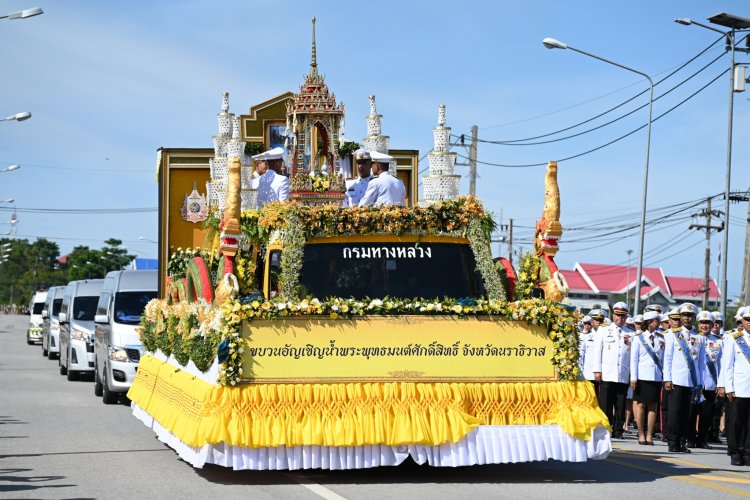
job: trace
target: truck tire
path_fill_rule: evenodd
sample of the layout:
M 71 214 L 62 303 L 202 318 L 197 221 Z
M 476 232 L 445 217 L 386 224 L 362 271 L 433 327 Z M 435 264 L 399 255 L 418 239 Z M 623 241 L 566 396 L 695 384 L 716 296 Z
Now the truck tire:
M 103 385 L 100 377 L 98 365 L 96 365 L 95 368 L 95 375 L 94 392 L 95 396 L 100 397 L 102 397 L 103 393 Z
M 117 404 L 119 397 L 119 393 L 110 391 L 108 385 L 108 377 L 105 371 L 103 383 L 102 381 L 103 389 L 102 400 L 104 404 Z

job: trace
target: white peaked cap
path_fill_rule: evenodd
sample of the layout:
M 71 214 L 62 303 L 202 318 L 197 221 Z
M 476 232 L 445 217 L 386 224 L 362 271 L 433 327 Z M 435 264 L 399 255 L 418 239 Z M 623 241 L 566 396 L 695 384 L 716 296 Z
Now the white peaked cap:
M 390 163 L 394 159 L 392 156 L 375 151 L 371 151 L 370 154 L 371 157 L 374 162 L 383 163 Z
M 284 148 L 281 147 L 277 147 L 272 149 L 251 157 L 253 160 L 260 161 L 272 160 L 281 159 L 284 155 Z

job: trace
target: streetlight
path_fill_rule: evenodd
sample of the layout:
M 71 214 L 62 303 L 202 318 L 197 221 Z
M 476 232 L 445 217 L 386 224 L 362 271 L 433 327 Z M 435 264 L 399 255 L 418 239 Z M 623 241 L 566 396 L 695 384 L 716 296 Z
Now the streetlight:
M 626 252 L 628 255 L 627 273 L 626 286 L 626 302 L 629 308 L 630 300 L 629 286 L 630 284 L 630 271 L 631 259 L 631 255 L 633 251 L 632 249 L 628 249 Z
M 107 272 L 107 268 L 104 266 L 90 261 L 86 261 L 86 264 L 89 265 L 93 266 L 98 267 L 104 270 L 104 276 L 106 276 Z
M 726 316 L 727 297 L 728 293 L 727 270 L 729 239 L 729 219 L 730 201 L 733 124 L 733 106 L 735 87 L 735 50 L 746 52 L 750 49 L 735 49 L 735 30 L 750 28 L 750 19 L 726 13 L 720 13 L 709 18 L 709 22 L 730 28 L 730 31 L 723 31 L 712 26 L 686 18 L 679 18 L 674 21 L 683 25 L 696 25 L 720 33 L 726 37 L 726 49 L 730 51 L 730 82 L 727 149 L 726 160 L 726 180 L 724 197 L 725 201 L 724 211 L 726 223 L 724 229 L 722 265 L 721 272 L 721 313 Z
M 36 7 L 14 12 L 0 17 L 0 19 L 6 18 L 10 20 L 17 19 L 24 19 L 32 17 L 43 14 L 43 10 L 39 7 Z
M 13 203 L 15 200 L 12 198 L 5 198 L 7 199 L 0 200 L 0 202 L 7 203 Z
M 7 172 L 19 169 L 20 167 L 21 166 L 17 164 L 13 164 L 9 166 L 2 169 L 0 169 L 0 172 Z
M 30 112 L 21 112 L 13 115 L 11 115 L 5 118 L 0 119 L 0 121 L 24 121 L 28 119 L 32 116 Z
M 652 119 L 653 97 L 653 92 L 654 86 L 652 78 L 645 73 L 604 58 L 570 46 L 557 40 L 550 38 L 545 38 L 543 41 L 544 46 L 550 49 L 554 48 L 565 49 L 569 49 L 640 75 L 644 77 L 648 80 L 650 86 L 649 105 L 649 114 L 647 128 L 646 157 L 645 156 L 644 175 L 642 197 L 641 218 L 639 242 L 639 252 L 637 274 L 637 281 L 634 300 L 633 315 L 638 314 L 640 305 L 640 294 L 642 277 L 645 234 L 646 213 L 647 207 L 647 195 L 650 149 Z
M 144 241 L 149 242 L 154 244 L 158 244 L 158 242 L 154 240 L 146 238 L 143 236 L 139 236 L 138 239 Z

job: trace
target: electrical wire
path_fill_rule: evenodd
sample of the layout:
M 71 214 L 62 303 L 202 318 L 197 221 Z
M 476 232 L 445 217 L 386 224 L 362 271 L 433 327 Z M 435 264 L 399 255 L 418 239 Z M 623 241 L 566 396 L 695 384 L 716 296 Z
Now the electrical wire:
M 559 163 L 580 157 L 597 151 L 620 141 L 639 131 L 648 126 L 648 124 L 645 124 L 613 140 L 584 152 L 556 160 Z M 686 98 L 656 117 L 651 120 L 652 123 L 665 116 L 684 104 L 715 82 L 729 70 L 725 69 L 713 79 Z M 525 168 L 542 166 L 546 166 L 549 162 L 545 162 L 530 164 L 521 164 L 515 165 L 487 162 L 476 160 L 476 162 L 483 165 L 507 168 Z M 458 153 L 458 156 L 467 160 L 471 159 Z
M 539 145 L 562 141 L 577 137 L 600 129 L 617 122 L 649 106 L 648 102 L 618 117 L 597 126 L 571 135 L 543 141 L 527 142 L 535 139 L 548 137 L 577 127 L 603 116 L 638 97 L 644 94 L 646 89 L 632 98 L 624 102 L 619 105 L 583 122 L 557 131 L 530 138 L 507 141 L 488 140 L 477 138 L 478 142 L 498 145 L 515 146 L 526 146 Z M 720 55 L 686 78 L 665 92 L 654 98 L 653 103 L 666 96 L 694 78 L 714 64 L 722 58 L 725 54 Z M 666 77 L 653 85 L 655 86 L 664 81 Z M 460 136 L 453 136 L 459 138 Z

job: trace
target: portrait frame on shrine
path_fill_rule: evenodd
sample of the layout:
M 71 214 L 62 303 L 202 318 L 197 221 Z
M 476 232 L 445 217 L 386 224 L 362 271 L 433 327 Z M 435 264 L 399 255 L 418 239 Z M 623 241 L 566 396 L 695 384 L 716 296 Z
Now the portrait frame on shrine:
M 265 122 L 265 135 L 264 133 L 266 151 L 278 147 L 285 148 L 285 138 L 286 122 L 283 120 L 270 120 Z

